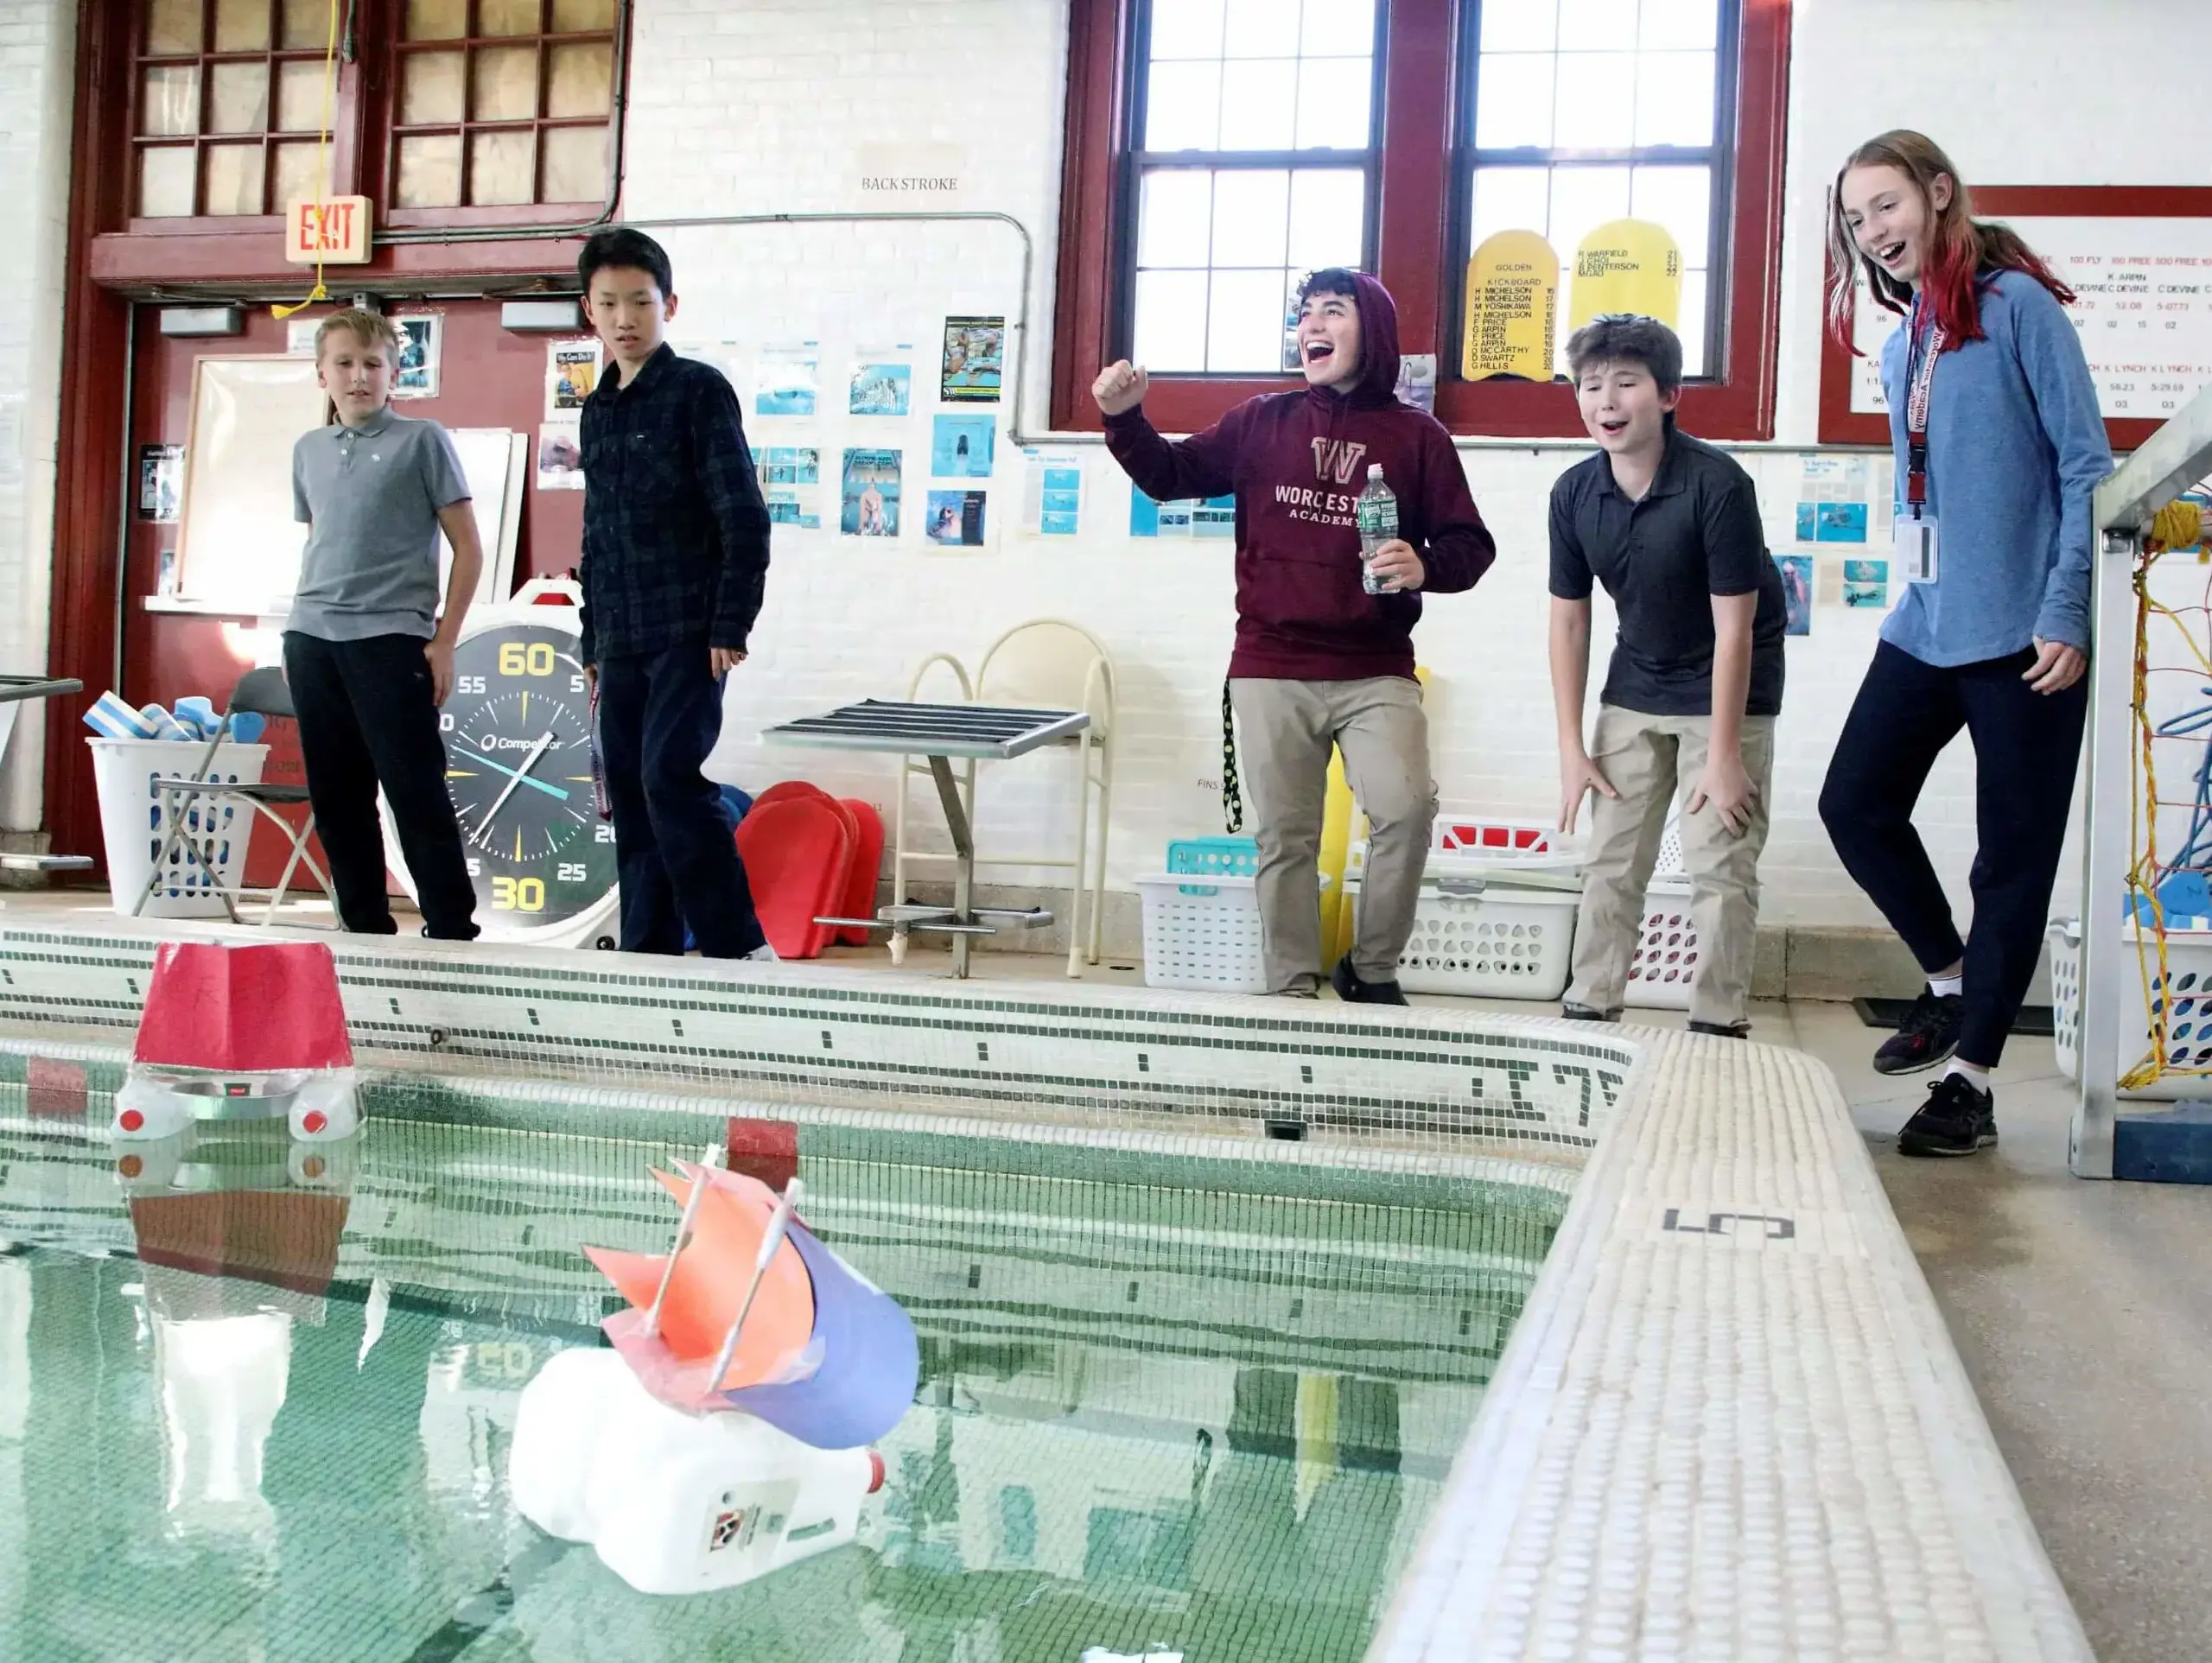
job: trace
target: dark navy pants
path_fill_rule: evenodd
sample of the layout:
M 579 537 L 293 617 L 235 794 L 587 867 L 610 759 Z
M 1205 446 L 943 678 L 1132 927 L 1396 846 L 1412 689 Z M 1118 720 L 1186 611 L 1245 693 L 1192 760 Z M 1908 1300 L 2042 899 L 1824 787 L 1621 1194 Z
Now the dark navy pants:
M 2031 651 L 1961 666 L 1933 667 L 1885 641 L 1879 645 L 1839 740 L 1820 800 L 1820 811 L 1841 862 L 1931 975 L 1963 959 L 1963 1029 L 1957 1055 L 1966 1063 L 1993 1068 L 2035 972 L 2067 826 L 2088 705 L 2088 676 L 2057 695 L 2037 694 L 2021 676 L 2035 658 Z M 1943 890 L 1910 818 L 1937 757 L 1963 727 L 1975 752 L 1978 846 L 1969 879 L 1975 909 L 1969 937 L 1962 944 Z
M 716 787 L 701 770 L 719 735 L 722 689 L 710 672 L 709 648 L 702 642 L 655 653 L 603 657 L 598 665 L 600 745 L 617 841 L 622 951 L 681 955 L 687 925 L 703 957 L 734 959 L 757 949 L 765 941 Z

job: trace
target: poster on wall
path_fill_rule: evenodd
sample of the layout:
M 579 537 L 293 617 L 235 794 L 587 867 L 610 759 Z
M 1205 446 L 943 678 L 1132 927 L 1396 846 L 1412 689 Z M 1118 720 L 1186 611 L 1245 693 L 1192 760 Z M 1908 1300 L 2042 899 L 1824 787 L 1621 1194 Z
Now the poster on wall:
M 868 537 L 897 537 L 899 529 L 902 458 L 900 450 L 852 447 L 843 451 L 840 530 L 844 535 Z
M 953 415 L 938 414 L 932 418 L 931 475 L 938 478 L 988 477 L 994 469 L 995 418 L 989 416 Z
M 1888 561 L 1883 559 L 1847 559 L 1842 562 L 1842 604 L 1848 608 L 1886 609 L 1889 604 Z
M 849 384 L 848 413 L 853 416 L 896 417 L 907 416 L 911 408 L 912 347 L 905 343 L 892 347 L 861 350 L 851 371 Z
M 943 547 L 981 548 L 985 543 L 986 492 L 981 490 L 931 490 L 927 494 L 927 511 L 924 527 L 928 543 Z
M 541 490 L 584 490 L 585 481 L 582 461 L 579 420 L 572 416 L 557 421 L 549 420 L 540 428 L 537 463 L 537 486 Z
M 178 521 L 181 498 L 185 448 L 181 444 L 148 444 L 139 447 L 137 517 L 143 521 L 168 524 Z
M 393 398 L 435 398 L 440 392 L 443 316 L 433 315 L 393 317 L 391 321 L 399 336 L 397 368 L 393 384 Z
M 1810 633 L 1813 597 L 1815 557 L 1811 555 L 1787 555 L 1775 557 L 1781 573 L 1786 613 L 1785 635 L 1803 637 Z
M 1005 318 L 1001 316 L 948 316 L 945 321 L 940 384 L 941 400 L 946 403 L 997 403 L 1001 396 L 1005 337 Z
M 2201 275 L 2212 267 L 2212 219 L 2190 216 L 2005 214 L 2001 216 L 2076 294 L 2067 312 L 2082 345 L 2105 418 L 2169 420 L 2212 376 L 2212 286 Z M 1850 362 L 1849 409 L 1855 415 L 1885 414 L 1888 407 L 1879 376 L 1883 346 L 1903 320 L 1872 299 L 1862 265 L 1854 270 L 1853 344 L 1859 355 Z
M 1435 403 L 1438 371 L 1438 357 L 1432 353 L 1409 353 L 1402 355 L 1399 375 L 1395 390 L 1395 397 L 1410 406 L 1433 415 Z
M 820 450 L 812 447 L 766 447 L 754 451 L 756 464 L 772 524 L 784 524 L 804 530 L 820 530 Z
M 1863 455 L 1809 455 L 1802 462 L 1800 493 L 1795 513 L 1795 537 L 1801 543 L 1865 543 L 1869 541 L 1872 473 L 1870 458 Z
M 816 415 L 819 352 L 815 342 L 807 342 L 765 345 L 757 361 L 755 375 L 755 415 L 764 417 L 810 417 Z
M 1024 448 L 1025 478 L 1021 530 L 1029 536 L 1073 536 L 1079 530 L 1083 479 L 1082 454 L 1072 449 Z
M 576 417 L 598 384 L 603 360 L 603 344 L 595 339 L 588 340 L 563 340 L 548 343 L 544 416 L 549 422 Z
M 738 343 L 726 340 L 692 340 L 678 341 L 672 340 L 668 344 L 678 356 L 710 365 L 721 373 L 742 401 L 741 353 Z
M 1236 501 L 1232 493 L 1204 499 L 1155 501 L 1140 488 L 1132 486 L 1129 527 L 1130 536 L 1144 538 L 1233 538 Z

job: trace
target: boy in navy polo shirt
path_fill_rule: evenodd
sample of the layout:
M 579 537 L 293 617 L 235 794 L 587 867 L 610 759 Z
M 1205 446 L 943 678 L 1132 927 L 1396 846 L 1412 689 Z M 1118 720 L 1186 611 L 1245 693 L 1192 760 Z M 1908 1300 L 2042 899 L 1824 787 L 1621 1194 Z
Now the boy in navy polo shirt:
M 400 343 L 391 322 L 377 313 L 345 309 L 323 320 L 316 334 L 318 375 L 340 418 L 301 437 L 292 457 L 296 517 L 311 526 L 283 640 L 284 670 L 296 712 L 313 809 L 344 926 L 356 933 L 396 934 L 387 894 L 386 859 L 376 809 L 379 784 L 389 803 L 429 937 L 474 939 L 475 897 L 446 778 L 447 756 L 436 713 L 454 686 L 454 651 L 482 564 L 470 489 L 450 437 L 437 422 L 397 416 L 389 406 Z M 454 550 L 441 617 L 438 581 L 440 532 Z
M 663 337 L 677 308 L 669 259 L 654 239 L 625 227 L 594 233 L 578 260 L 589 317 L 609 353 L 608 369 L 582 409 L 581 436 L 586 487 L 582 579 L 584 593 L 581 656 L 596 691 L 601 757 L 617 841 L 622 950 L 681 955 L 687 925 L 703 957 L 772 959 L 715 785 L 701 771 L 721 729 L 723 676 L 747 658 L 749 632 L 762 604 L 771 528 L 732 387 L 717 369 L 675 355 Z
M 1694 1031 L 1736 1037 L 1745 1034 L 1758 904 L 1757 862 L 1766 835 L 1774 725 L 1783 695 L 1785 609 L 1779 571 L 1765 548 L 1752 482 L 1727 455 L 1675 428 L 1683 359 L 1675 332 L 1651 318 L 1614 314 L 1595 319 L 1570 339 L 1567 355 L 1582 417 L 1601 450 L 1560 476 L 1550 501 L 1550 657 L 1560 758 L 1562 830 L 1573 830 L 1584 796 L 1593 795 L 1590 851 L 1564 1015 L 1577 1019 L 1617 1020 L 1670 803 L 1682 797 L 1680 834 L 1700 949 L 1689 1025 Z M 1602 583 L 1617 606 L 1618 632 L 1591 745 L 1582 739 L 1593 581 Z

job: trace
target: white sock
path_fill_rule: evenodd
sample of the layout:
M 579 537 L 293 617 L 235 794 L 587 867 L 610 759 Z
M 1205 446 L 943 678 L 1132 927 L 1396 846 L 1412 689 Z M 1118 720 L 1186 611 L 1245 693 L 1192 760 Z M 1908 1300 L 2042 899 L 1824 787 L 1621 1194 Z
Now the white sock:
M 1948 997 L 1961 997 L 1963 987 L 1963 972 L 1955 975 L 1940 977 L 1931 976 L 1928 978 L 1928 985 L 1932 993 L 1939 996 Z
M 1955 1076 L 1963 1079 L 1977 1090 L 1986 1094 L 1990 1089 L 1990 1070 L 1966 1063 L 1955 1058 L 1948 1065 L 1947 1076 Z

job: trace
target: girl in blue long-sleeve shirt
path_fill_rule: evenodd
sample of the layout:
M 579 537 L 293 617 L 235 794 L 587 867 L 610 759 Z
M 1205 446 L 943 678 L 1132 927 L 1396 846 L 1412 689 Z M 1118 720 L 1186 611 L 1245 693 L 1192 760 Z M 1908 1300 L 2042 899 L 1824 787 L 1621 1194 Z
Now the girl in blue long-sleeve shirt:
M 1885 1074 L 1950 1065 L 1898 1137 L 1903 1153 L 1968 1155 L 1997 1141 L 1989 1078 L 2034 973 L 2068 818 L 2086 714 L 2092 492 L 2113 466 L 2096 397 L 2078 337 L 2063 308 L 2075 296 L 2008 226 L 1976 221 L 1955 167 L 1924 135 L 1897 130 L 1859 146 L 1839 174 L 1832 199 L 1830 327 L 1849 342 L 1855 272 L 1863 270 L 1877 301 L 1906 320 L 1885 345 L 1881 363 L 1898 479 L 1894 578 L 1907 581 L 1840 739 L 1821 799 L 1821 813 L 1844 865 L 1914 953 L 1929 984 L 1874 1063 Z M 1910 815 L 1936 758 L 1963 727 L 1976 750 L 1978 845 L 1971 876 L 1975 916 L 1964 943 Z

